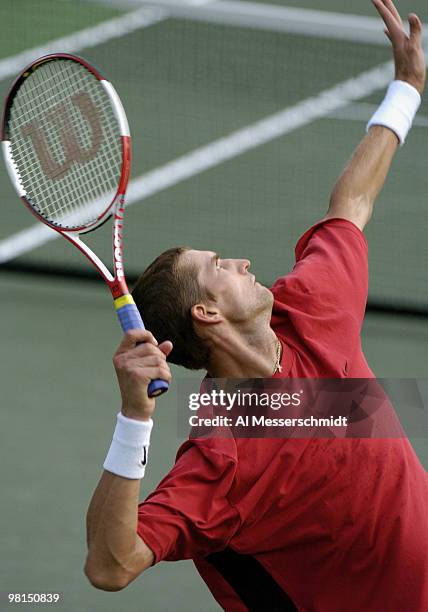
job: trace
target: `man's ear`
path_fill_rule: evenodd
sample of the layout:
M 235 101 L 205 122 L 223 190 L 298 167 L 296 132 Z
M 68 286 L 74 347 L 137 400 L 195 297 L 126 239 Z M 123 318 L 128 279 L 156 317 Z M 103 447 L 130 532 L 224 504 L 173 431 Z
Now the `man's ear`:
M 206 324 L 210 325 L 213 324 L 217 324 L 223 321 L 224 319 L 219 310 L 216 306 L 212 305 L 208 306 L 202 303 L 194 305 L 191 309 L 191 315 L 195 323 Z

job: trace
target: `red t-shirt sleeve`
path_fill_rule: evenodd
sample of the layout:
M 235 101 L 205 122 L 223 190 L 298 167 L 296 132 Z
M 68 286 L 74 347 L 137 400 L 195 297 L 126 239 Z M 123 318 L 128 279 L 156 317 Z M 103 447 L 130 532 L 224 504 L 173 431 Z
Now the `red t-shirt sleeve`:
M 203 556 L 225 548 L 240 525 L 240 517 L 235 508 L 229 504 L 228 495 L 234 479 L 236 468 L 236 458 L 216 448 L 215 440 L 188 441 L 180 448 L 175 465 L 158 486 L 138 508 L 138 534 L 153 551 L 156 563 L 162 560 L 172 561 Z
M 354 346 L 359 337 L 364 316 L 368 289 L 368 251 L 366 239 L 358 227 L 351 222 L 343 219 L 335 218 L 322 221 L 311 228 L 300 238 L 295 248 L 296 262 L 291 273 L 278 279 L 272 288 L 275 300 L 273 315 L 273 324 L 277 327 L 281 325 L 281 318 L 285 315 L 301 341 L 319 355 L 334 352 L 346 357 L 350 346 Z

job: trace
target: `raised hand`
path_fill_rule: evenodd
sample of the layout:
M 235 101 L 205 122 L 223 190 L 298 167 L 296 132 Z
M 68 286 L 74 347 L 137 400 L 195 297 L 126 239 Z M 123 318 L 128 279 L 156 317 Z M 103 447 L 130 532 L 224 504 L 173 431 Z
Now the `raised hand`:
M 166 358 L 172 349 L 172 342 L 166 341 L 159 345 L 151 333 L 146 330 L 137 329 L 128 331 L 124 336 L 114 356 L 113 360 L 120 388 L 122 399 L 122 413 L 129 418 L 147 420 L 152 416 L 155 408 L 155 399 L 147 397 L 147 389 L 151 380 L 161 379 L 171 383 L 171 373 Z
M 403 22 L 392 0 L 371 0 L 385 23 L 385 33 L 391 42 L 393 49 L 395 68 L 395 78 L 406 82 L 415 87 L 421 95 L 425 86 L 426 72 L 425 59 L 422 44 L 422 25 L 418 16 L 413 13 L 408 16 L 408 20 L 410 28 L 410 35 L 405 31 Z

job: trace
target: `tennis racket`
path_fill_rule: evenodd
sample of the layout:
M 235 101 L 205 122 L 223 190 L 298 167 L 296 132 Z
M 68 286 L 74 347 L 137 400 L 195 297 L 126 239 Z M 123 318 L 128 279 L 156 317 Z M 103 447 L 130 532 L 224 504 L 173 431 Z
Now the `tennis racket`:
M 126 284 L 123 261 L 122 233 L 126 191 L 130 173 L 131 157 L 131 141 L 127 119 L 119 97 L 110 82 L 84 59 L 67 54 L 55 54 L 41 57 L 24 69 L 13 84 L 6 99 L 2 125 L 2 145 L 8 173 L 20 198 L 37 219 L 58 232 L 81 251 L 94 265 L 110 288 L 119 320 L 124 332 L 133 329 L 144 329 L 143 321 Z M 113 275 L 93 251 L 81 240 L 80 235 L 95 229 L 108 220 L 113 215 Z M 148 386 L 148 395 L 153 398 L 168 390 L 168 382 L 154 379 Z

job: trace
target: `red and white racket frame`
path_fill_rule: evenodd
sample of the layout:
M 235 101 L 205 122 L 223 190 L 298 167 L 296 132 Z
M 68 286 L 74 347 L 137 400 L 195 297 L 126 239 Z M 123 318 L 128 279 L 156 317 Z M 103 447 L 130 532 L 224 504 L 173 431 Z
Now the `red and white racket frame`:
M 114 87 L 102 74 L 83 58 L 65 52 L 43 56 L 24 68 L 11 87 L 5 101 L 1 133 L 3 152 L 9 176 L 19 196 L 31 213 L 40 221 L 59 233 L 81 251 L 95 267 L 104 279 L 110 289 L 123 332 L 133 329 L 145 329 L 139 312 L 129 291 L 125 277 L 123 261 L 123 221 L 126 191 L 129 180 L 131 167 L 131 140 L 128 122 L 122 103 Z M 8 124 L 14 96 L 24 81 L 42 64 L 63 59 L 74 61 L 85 67 L 99 81 L 109 98 L 119 126 L 122 152 L 122 162 L 120 178 L 115 196 L 93 223 L 89 225 L 66 230 L 46 220 L 34 207 L 24 188 L 12 156 Z M 112 243 L 114 276 L 93 251 L 79 238 L 80 234 L 92 231 L 107 221 L 113 214 Z M 168 390 L 168 382 L 160 380 L 152 380 L 149 386 L 148 393 L 151 398 Z

